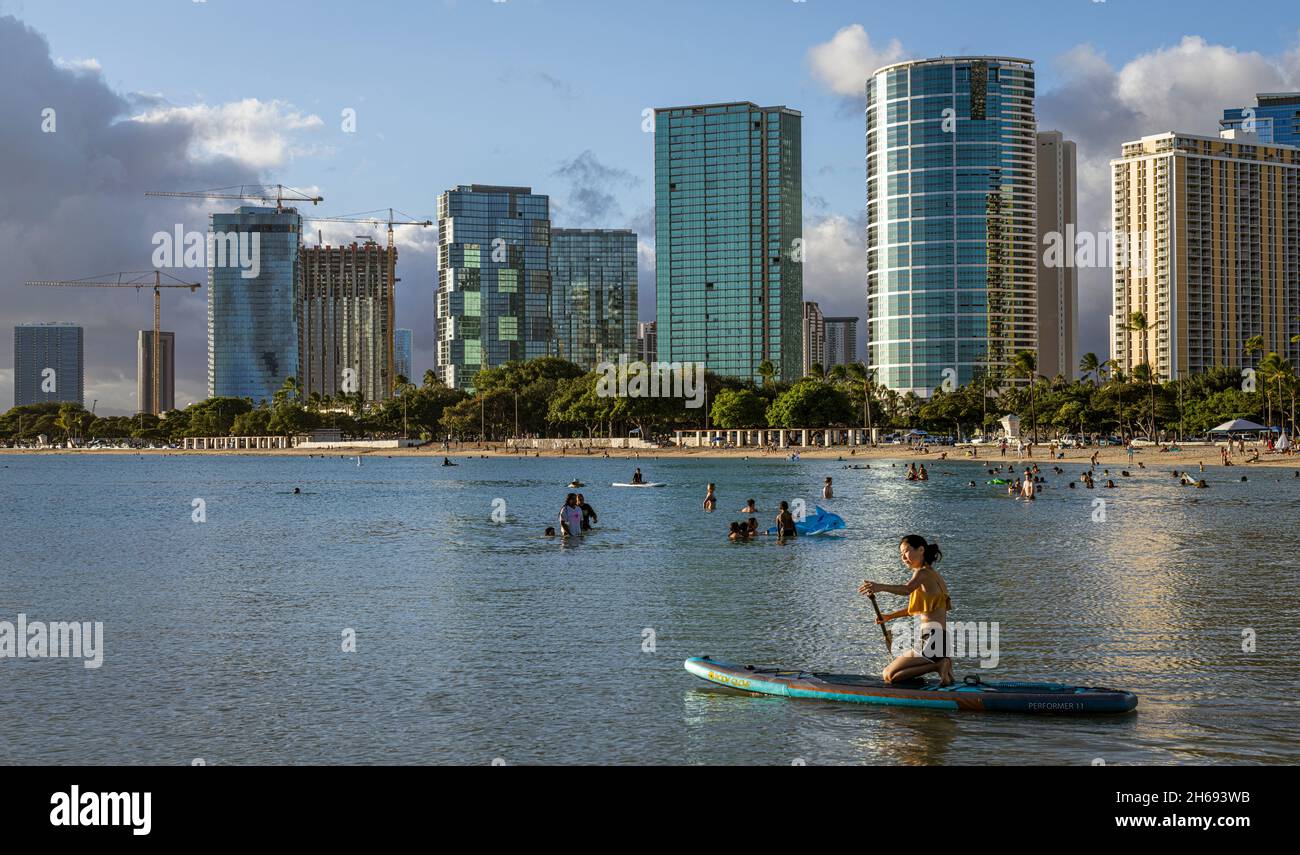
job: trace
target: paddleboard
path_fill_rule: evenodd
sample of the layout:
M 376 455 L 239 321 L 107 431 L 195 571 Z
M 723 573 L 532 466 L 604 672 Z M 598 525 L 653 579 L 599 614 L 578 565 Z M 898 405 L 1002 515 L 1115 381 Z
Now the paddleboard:
M 833 674 L 774 667 L 737 665 L 707 656 L 690 658 L 684 663 L 687 671 L 711 683 L 751 693 L 796 698 L 971 711 L 1039 713 L 1124 713 L 1137 707 L 1138 699 L 1132 692 L 1100 687 L 1082 687 L 1051 683 L 1011 682 L 985 682 L 975 676 L 941 688 L 936 680 L 917 680 L 891 684 L 877 678 L 861 675 Z
M 613 487 L 630 487 L 641 488 L 664 487 L 668 485 L 663 482 L 647 482 L 639 484 L 618 482 L 616 482 L 611 485 Z

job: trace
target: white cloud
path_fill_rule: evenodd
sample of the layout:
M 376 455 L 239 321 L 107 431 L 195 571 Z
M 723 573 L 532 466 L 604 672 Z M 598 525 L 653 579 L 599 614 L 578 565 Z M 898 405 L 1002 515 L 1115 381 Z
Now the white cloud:
M 281 166 L 293 157 L 304 154 L 307 150 L 294 142 L 292 131 L 319 129 L 324 126 L 323 120 L 315 114 L 303 114 L 283 102 L 276 100 L 265 102 L 254 97 L 214 106 L 204 104 L 157 107 L 132 117 L 133 121 L 149 124 L 176 124 L 189 126 L 192 133 L 189 155 L 199 161 L 207 161 L 222 157 L 234 158 L 257 170 Z
M 834 214 L 825 217 L 805 220 L 803 236 L 805 253 L 804 268 L 804 300 L 818 302 L 823 315 L 854 316 L 859 318 L 859 355 L 864 354 L 866 303 L 866 280 L 867 258 L 864 214 L 852 217 Z
M 102 67 L 98 60 L 94 58 L 75 59 L 69 60 L 62 58 L 56 58 L 55 63 L 56 67 L 65 70 L 84 73 L 98 73 L 102 71 Z
M 813 75 L 838 95 L 865 98 L 865 82 L 880 67 L 902 60 L 906 55 L 899 40 L 894 39 L 883 46 L 873 45 L 867 32 L 861 24 L 854 24 L 841 29 L 827 42 L 813 46 L 807 53 Z

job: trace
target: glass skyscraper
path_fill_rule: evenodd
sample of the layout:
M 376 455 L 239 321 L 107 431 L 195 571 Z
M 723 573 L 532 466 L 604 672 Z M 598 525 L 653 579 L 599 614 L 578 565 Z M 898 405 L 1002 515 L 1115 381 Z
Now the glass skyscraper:
M 1258 93 L 1256 106 L 1250 107 L 1225 109 L 1220 124 L 1222 130 L 1241 130 L 1257 133 L 1262 143 L 1300 146 L 1300 92 L 1285 93 Z
M 948 376 L 964 384 L 988 368 L 1002 372 L 1017 352 L 1036 349 L 1036 235 L 1034 74 L 1030 60 L 1001 57 L 951 57 L 898 63 L 881 68 L 868 80 L 866 117 L 868 257 L 867 332 L 869 362 L 883 386 L 928 397 Z
M 418 384 L 421 380 L 412 376 L 412 329 L 395 329 L 394 337 L 395 371 L 396 375 L 406 377 L 409 382 Z
M 84 340 L 82 327 L 69 323 L 25 323 L 14 327 L 14 406 L 53 402 L 70 402 L 84 405 Z
M 241 206 L 233 213 L 211 214 L 210 244 L 226 235 L 257 248 L 257 276 L 245 278 L 242 269 L 232 261 L 218 267 L 216 253 L 210 253 L 208 300 L 208 395 L 242 397 L 270 401 L 286 379 L 299 371 L 299 333 L 296 308 L 300 269 L 301 217 L 293 207 L 278 211 L 273 207 Z M 250 243 L 255 234 L 259 243 Z
M 551 352 L 549 247 L 551 236 L 548 196 L 532 193 L 532 188 L 484 185 L 462 185 L 441 194 L 438 201 L 439 247 L 437 305 L 437 358 L 435 372 L 446 386 L 474 391 L 474 375 L 483 368 L 545 356 Z
M 802 374 L 803 247 L 802 242 L 801 113 L 784 107 L 764 107 L 748 102 L 661 108 L 656 111 L 655 168 L 658 353 L 660 361 L 699 361 L 720 375 L 760 380 L 760 364 L 769 359 L 776 368 L 776 379 L 797 380 Z
M 553 229 L 551 233 L 550 261 L 551 279 L 551 318 L 556 344 L 556 355 L 592 371 L 601 361 L 618 362 L 621 353 L 630 361 L 635 359 L 637 336 L 637 236 L 630 230 Z

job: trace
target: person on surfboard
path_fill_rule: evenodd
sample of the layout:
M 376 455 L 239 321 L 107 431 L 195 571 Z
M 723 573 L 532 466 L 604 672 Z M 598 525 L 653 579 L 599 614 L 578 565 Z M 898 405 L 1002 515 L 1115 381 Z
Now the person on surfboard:
M 632 476 L 631 483 L 639 485 L 644 483 L 642 474 L 640 469 L 638 467 Z
M 920 535 L 913 534 L 902 537 L 899 546 L 900 560 L 913 573 L 906 585 L 891 585 L 865 580 L 858 590 L 860 594 L 889 593 L 909 597 L 907 608 L 882 615 L 875 621 L 879 624 L 910 615 L 919 618 L 921 634 L 915 650 L 902 653 L 883 670 L 882 677 L 887 682 L 897 682 L 936 672 L 940 674 L 940 684 L 946 686 L 954 682 L 946 638 L 947 612 L 953 608 L 944 580 L 933 566 L 943 557 L 937 542 L 928 542 Z

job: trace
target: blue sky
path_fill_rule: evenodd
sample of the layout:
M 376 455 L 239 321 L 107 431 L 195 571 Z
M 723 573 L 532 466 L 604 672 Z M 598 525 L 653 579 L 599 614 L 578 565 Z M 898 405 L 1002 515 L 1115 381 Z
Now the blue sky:
M 807 297 L 834 314 L 864 314 L 865 255 L 856 236 L 863 206 L 863 119 L 853 88 L 873 61 L 943 54 L 1000 54 L 1033 58 L 1038 70 L 1040 128 L 1058 126 L 1078 138 L 1086 175 L 1081 183 L 1081 226 L 1104 213 L 1104 163 L 1125 139 L 1170 129 L 1210 132 L 1221 108 L 1247 103 L 1261 89 L 1300 85 L 1299 16 L 1293 3 L 1253 2 L 1248 16 L 1223 3 L 1144 0 L 902 3 L 770 0 L 607 2 L 575 0 L 455 0 L 376 4 L 161 0 L 120 3 L 0 1 L 0 16 L 10 15 L 45 38 L 60 74 L 90 77 L 131 105 L 121 118 L 153 111 L 161 124 L 195 131 L 185 156 L 203 162 L 208 187 L 256 178 L 317 189 L 326 199 L 319 212 L 337 215 L 391 205 L 413 214 L 434 215 L 437 193 L 462 182 L 525 184 L 552 196 L 557 226 L 636 227 L 644 236 L 641 305 L 643 320 L 653 315 L 652 136 L 641 129 L 644 108 L 740 99 L 791 106 L 803 112 Z M 426 241 L 403 256 L 399 324 L 415 329 L 417 373 L 432 364 L 434 257 Z M 114 409 L 131 410 L 134 363 L 130 327 L 144 324 L 134 314 L 120 318 L 121 338 L 87 349 L 88 381 Z M 178 310 L 178 401 L 202 395 L 202 313 L 198 305 Z M 21 277 L 76 276 L 136 266 L 97 257 L 75 260 L 31 250 Z M 1085 276 L 1085 350 L 1104 350 L 1105 275 Z M 52 296 L 35 302 L 3 283 L 3 322 L 49 319 Z M 340 128 L 344 108 L 356 110 L 356 134 Z M 164 229 L 180 215 L 153 209 Z M 207 227 L 191 210 L 185 220 L 193 229 Z M 22 165 L 0 163 L 0 179 Z M 0 370 L 0 403 L 10 396 Z M 76 222 L 54 219 L 58 228 L 76 229 Z

